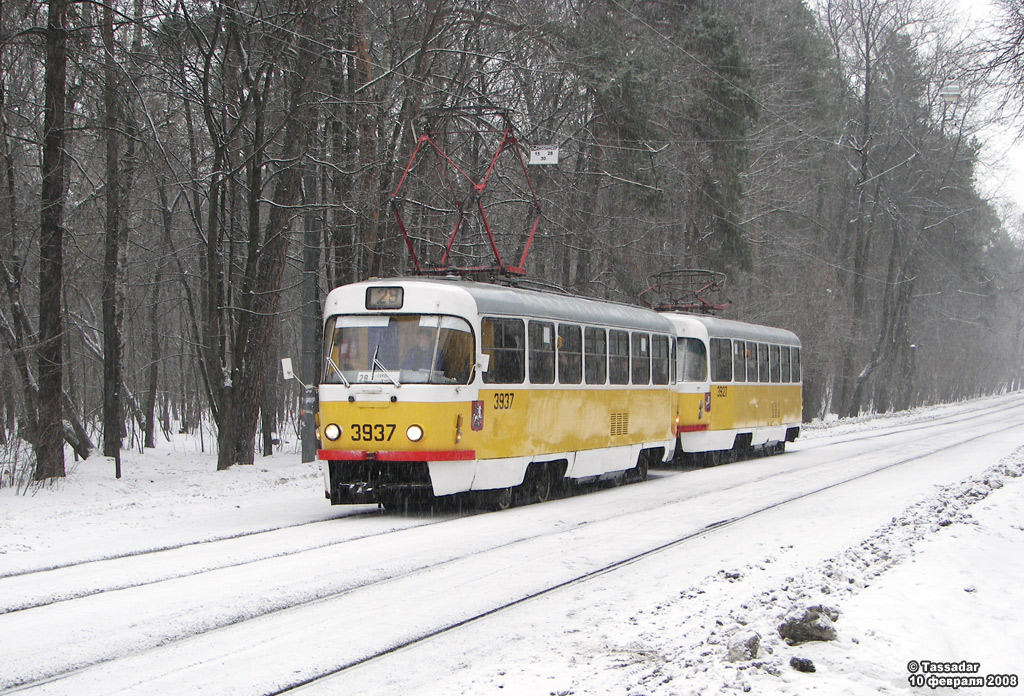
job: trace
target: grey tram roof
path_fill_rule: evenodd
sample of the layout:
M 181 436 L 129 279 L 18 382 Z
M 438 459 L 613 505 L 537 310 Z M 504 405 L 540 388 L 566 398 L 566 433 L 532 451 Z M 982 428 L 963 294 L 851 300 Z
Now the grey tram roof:
M 695 321 L 705 326 L 710 337 L 731 338 L 801 346 L 799 338 L 792 332 L 784 329 L 703 315 L 678 313 L 660 313 L 650 309 L 607 300 L 592 299 L 549 291 L 543 291 L 451 278 L 421 277 L 398 277 L 371 280 L 353 284 L 367 286 L 409 285 L 430 286 L 458 289 L 468 294 L 474 301 L 480 314 L 499 316 L 513 316 L 653 331 L 676 334 L 676 320 Z
M 664 317 L 653 310 L 610 301 L 585 298 L 572 295 L 470 281 L 439 278 L 395 278 L 371 281 L 371 285 L 425 284 L 456 288 L 467 293 L 474 301 L 480 314 L 499 316 L 514 316 L 591 324 L 672 333 L 672 324 Z
M 671 319 L 678 319 L 695 321 L 704 325 L 710 338 L 732 338 L 742 340 L 749 340 L 800 346 L 801 342 L 796 334 L 785 329 L 702 315 L 694 315 L 678 313 L 673 313 L 666 315 Z

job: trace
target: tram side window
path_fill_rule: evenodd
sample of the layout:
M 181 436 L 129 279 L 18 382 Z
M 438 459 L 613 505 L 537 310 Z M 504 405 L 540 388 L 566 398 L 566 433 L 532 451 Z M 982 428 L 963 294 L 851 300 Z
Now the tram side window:
M 776 383 L 780 382 L 780 347 L 776 345 L 770 345 L 770 366 L 771 382 Z
M 745 355 L 746 359 L 746 381 L 754 383 L 758 382 L 758 351 L 756 343 L 748 341 L 746 345 Z
M 484 318 L 482 322 L 482 353 L 491 356 L 488 371 L 483 374 L 483 382 L 490 384 L 519 384 L 524 381 L 525 349 L 525 328 L 522 320 L 514 319 Z
M 530 382 L 534 384 L 552 384 L 554 380 L 555 350 L 554 325 L 547 322 L 529 321 L 530 375 Z
M 666 337 L 669 347 L 670 379 L 670 384 L 676 384 L 678 380 L 678 371 L 677 373 L 678 362 L 676 358 L 677 347 L 674 337 Z
M 702 340 L 694 338 L 680 338 L 677 340 L 678 380 L 685 382 L 706 382 L 708 377 L 708 363 L 706 347 Z
M 585 376 L 587 384 L 605 384 L 607 373 L 607 337 L 604 329 L 587 327 L 585 331 Z
M 792 382 L 800 382 L 802 378 L 800 357 L 801 349 L 799 348 L 792 348 Z
M 651 369 L 652 383 L 659 385 L 669 384 L 670 376 L 670 344 L 667 336 L 654 335 L 651 339 Z
M 558 330 L 558 381 L 563 384 L 580 384 L 582 375 L 582 332 L 579 326 L 560 324 Z
M 730 339 L 719 339 L 713 338 L 710 345 L 711 351 L 711 373 L 713 382 L 728 382 L 732 381 L 732 348 Z
M 609 330 L 609 380 L 611 384 L 629 384 L 629 332 L 618 330 Z
M 745 341 L 733 340 L 733 373 L 735 376 L 735 381 L 744 381 L 746 377 L 746 364 L 745 360 L 746 348 Z
M 638 385 L 648 384 L 650 381 L 650 334 L 633 332 L 632 337 L 632 368 L 631 373 L 632 379 L 632 383 Z
M 770 381 L 769 370 L 769 352 L 768 345 L 763 343 L 758 345 L 758 355 L 759 377 L 759 382 L 766 383 Z
M 787 383 L 791 382 L 791 349 L 784 345 L 781 349 L 781 379 L 782 383 Z

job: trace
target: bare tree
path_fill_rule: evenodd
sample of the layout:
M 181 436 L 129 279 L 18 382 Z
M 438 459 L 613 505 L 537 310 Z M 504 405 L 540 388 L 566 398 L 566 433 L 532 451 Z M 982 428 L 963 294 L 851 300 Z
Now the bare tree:
M 317 78 L 320 59 L 309 38 L 319 21 L 314 7 L 303 11 L 292 46 L 294 63 L 290 74 L 287 110 L 283 131 L 282 170 L 278 172 L 262 246 L 260 250 L 252 290 L 242 297 L 242 313 L 237 344 L 241 354 L 237 383 L 237 400 L 232 410 L 236 420 L 232 429 L 235 441 L 221 440 L 218 469 L 237 463 L 251 464 L 253 460 L 253 442 L 267 373 L 266 369 L 290 239 L 294 209 L 301 199 L 301 184 L 305 168 L 302 157 L 308 144 L 312 113 L 310 96 Z
M 534 192 L 501 160 L 486 196 L 502 253 L 519 254 L 535 191 L 544 215 L 527 264 L 531 276 L 599 296 L 634 301 L 651 273 L 675 266 L 708 266 L 729 272 L 734 317 L 793 328 L 804 339 L 807 415 L 898 407 L 1000 387 L 1016 378 L 994 356 L 1019 354 L 1019 245 L 975 187 L 977 102 L 982 85 L 971 78 L 971 58 L 910 0 L 824 0 L 812 9 L 798 0 L 568 3 L 545 0 L 393 0 L 329 3 L 143 0 L 99 6 L 49 2 L 50 23 L 9 3 L 0 3 L 0 346 L 0 372 L 19 384 L 0 401 L 0 438 L 14 432 L 41 448 L 41 476 L 61 475 L 60 440 L 37 438 L 47 427 L 85 451 L 86 434 L 102 428 L 107 453 L 120 451 L 122 433 L 152 447 L 158 427 L 196 434 L 205 449 L 215 428 L 220 467 L 253 460 L 257 425 L 263 423 L 264 446 L 310 405 L 275 389 L 275 357 L 302 352 L 302 379 L 315 382 L 320 342 L 317 300 L 332 285 L 407 271 L 411 265 L 388 203 L 418 137 L 429 130 L 474 178 L 494 153 L 489 131 L 510 127 L 519 146 L 553 143 L 561 146 L 560 166 L 530 171 Z M 450 227 L 439 218 L 462 212 L 471 231 L 480 224 L 470 191 L 452 192 L 416 170 L 405 201 L 418 254 L 443 249 Z M 1008 3 L 1007 40 L 994 63 L 1005 82 L 1020 84 L 1016 3 Z M 937 89 L 954 74 L 965 88 L 962 101 L 942 107 Z M 468 260 L 489 247 L 461 238 L 452 253 Z M 66 46 L 102 46 L 69 60 Z
M 120 173 L 123 164 L 121 156 L 122 96 L 115 55 L 113 7 L 105 3 L 102 13 L 103 72 L 104 80 L 104 123 L 106 147 L 105 191 L 106 195 L 105 248 L 103 282 L 103 347 L 104 381 L 103 410 L 104 456 L 116 458 L 118 477 L 120 473 L 120 452 L 124 427 L 120 390 L 122 378 L 121 373 L 123 307 L 122 286 L 122 256 L 128 241 L 121 238 L 125 229 L 122 211 L 122 185 Z
M 38 407 L 34 443 L 37 457 L 35 475 L 37 480 L 64 476 L 63 433 L 63 358 L 64 332 L 62 294 L 63 290 L 65 171 L 67 161 L 65 128 L 68 21 L 66 0 L 49 0 L 46 34 L 46 65 L 44 81 L 44 104 L 39 285 L 39 346 L 37 350 L 39 381 Z

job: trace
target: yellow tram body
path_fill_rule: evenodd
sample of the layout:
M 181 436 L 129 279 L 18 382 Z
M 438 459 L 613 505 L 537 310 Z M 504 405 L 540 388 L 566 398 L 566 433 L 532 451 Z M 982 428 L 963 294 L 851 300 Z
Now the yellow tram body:
M 553 293 L 451 279 L 399 278 L 358 283 L 334 289 L 326 299 L 324 363 L 317 418 L 327 497 L 334 503 L 381 502 L 390 506 L 398 496 L 415 493 L 443 496 L 472 491 L 546 490 L 558 482 L 646 477 L 647 466 L 696 453 L 759 448 L 778 451 L 799 434 L 801 407 L 800 341 L 789 331 L 709 317 L 656 312 L 638 307 Z
M 666 314 L 675 328 L 679 365 L 677 375 L 679 451 L 685 454 L 769 447 L 781 451 L 785 442 L 796 440 L 802 420 L 802 403 L 801 344 L 796 335 L 786 330 L 706 316 Z
M 440 496 L 463 492 L 507 489 L 522 485 L 530 474 L 574 481 L 621 477 L 631 471 L 643 478 L 648 464 L 661 462 L 674 449 L 671 324 L 659 314 L 642 308 L 549 293 L 447 279 L 395 279 L 359 283 L 339 288 L 328 295 L 325 311 L 325 371 L 320 387 L 319 423 L 328 497 L 334 502 L 387 502 L 395 492 L 418 490 Z M 421 337 L 430 346 L 427 367 L 416 370 L 406 368 Z

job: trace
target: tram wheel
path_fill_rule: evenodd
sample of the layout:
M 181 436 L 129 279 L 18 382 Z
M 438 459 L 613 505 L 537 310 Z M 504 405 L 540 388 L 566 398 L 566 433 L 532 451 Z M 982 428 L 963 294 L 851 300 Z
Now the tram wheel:
M 638 458 L 637 465 L 631 470 L 627 474 L 626 478 L 632 482 L 642 482 L 648 480 L 649 466 L 649 456 L 647 451 L 643 451 Z
M 534 464 L 528 471 L 522 487 L 524 504 L 541 503 L 548 501 L 553 497 L 554 488 L 553 473 L 548 466 L 540 464 Z
M 638 481 L 645 481 L 648 479 L 649 471 L 649 465 L 648 458 L 644 457 L 639 463 L 638 461 L 636 477 Z
M 501 488 L 498 489 L 483 491 L 478 494 L 478 499 L 481 507 L 488 510 L 496 511 L 509 509 L 513 504 L 513 488 Z

